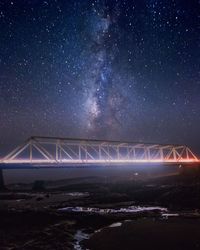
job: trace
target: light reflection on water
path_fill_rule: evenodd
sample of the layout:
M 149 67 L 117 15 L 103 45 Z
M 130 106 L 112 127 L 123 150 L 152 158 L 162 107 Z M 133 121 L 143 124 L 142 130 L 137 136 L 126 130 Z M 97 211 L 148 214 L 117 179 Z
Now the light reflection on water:
M 166 219 L 170 217 L 178 217 L 181 215 L 178 213 L 162 213 L 162 217 L 166 218 Z
M 89 234 L 84 233 L 83 230 L 78 230 L 74 236 L 75 243 L 74 244 L 74 250 L 82 250 L 82 248 L 80 244 L 80 242 L 86 239 L 89 239 Z
M 59 212 L 72 212 L 81 213 L 100 214 L 105 214 L 124 213 L 133 213 L 157 211 L 162 212 L 166 212 L 169 210 L 166 208 L 157 206 L 153 207 L 132 206 L 131 206 L 130 206 L 126 208 L 119 208 L 113 209 L 107 208 L 83 207 L 66 207 L 58 209 Z
M 114 228 L 112 227 L 121 227 L 122 226 L 122 222 L 117 222 L 112 224 L 108 227 Z

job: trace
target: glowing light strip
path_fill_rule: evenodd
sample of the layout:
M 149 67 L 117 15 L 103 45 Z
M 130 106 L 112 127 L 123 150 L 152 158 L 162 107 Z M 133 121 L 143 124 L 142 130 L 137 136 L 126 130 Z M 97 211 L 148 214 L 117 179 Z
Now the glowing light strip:
M 45 160 L 37 159 L 35 159 L 30 162 L 30 160 L 28 159 L 16 159 L 14 160 L 5 160 L 1 163 L 10 164 L 8 163 L 19 164 L 29 163 L 34 164 L 41 164 L 45 163 L 52 164 L 107 164 L 107 163 L 111 164 L 115 164 L 138 163 L 198 163 L 196 162 L 200 163 L 200 160 L 192 159 L 182 159 L 178 160 L 168 159 L 167 160 L 155 159 L 148 160 L 144 159 L 134 159 L 130 160 L 126 159 L 122 159 L 118 160 L 119 159 L 114 160 L 106 159 L 97 160 L 87 159 L 83 160 L 76 159 L 78 160 L 72 159 L 74 160 L 68 159 L 63 159 L 58 161 L 52 160 L 43 159 Z

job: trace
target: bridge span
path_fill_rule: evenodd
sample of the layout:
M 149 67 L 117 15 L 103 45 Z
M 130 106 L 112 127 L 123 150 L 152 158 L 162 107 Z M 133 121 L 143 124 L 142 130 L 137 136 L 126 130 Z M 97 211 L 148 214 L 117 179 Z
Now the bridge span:
M 106 141 L 99 140 L 79 139 L 66 138 L 46 137 L 33 136 L 17 147 L 7 155 L 0 160 L 0 167 L 7 168 L 12 165 L 20 166 L 25 165 L 40 167 L 44 166 L 52 166 L 56 167 L 63 166 L 102 165 L 139 164 L 184 164 L 191 165 L 200 163 L 200 161 L 190 148 L 184 145 L 171 145 L 144 143 L 113 141 L 106 140 Z

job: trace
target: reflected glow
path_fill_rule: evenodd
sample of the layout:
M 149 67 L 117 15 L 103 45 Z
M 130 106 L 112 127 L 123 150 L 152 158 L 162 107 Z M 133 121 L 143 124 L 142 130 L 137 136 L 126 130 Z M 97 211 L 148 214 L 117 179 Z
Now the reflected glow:
M 66 207 L 58 209 L 58 211 L 63 212 L 67 212 L 84 213 L 101 214 L 124 213 L 135 213 L 153 211 L 168 212 L 168 209 L 166 208 L 157 206 L 153 207 L 132 206 L 131 206 L 124 208 L 118 208 L 114 209 L 110 208 L 103 208 L 85 207 Z

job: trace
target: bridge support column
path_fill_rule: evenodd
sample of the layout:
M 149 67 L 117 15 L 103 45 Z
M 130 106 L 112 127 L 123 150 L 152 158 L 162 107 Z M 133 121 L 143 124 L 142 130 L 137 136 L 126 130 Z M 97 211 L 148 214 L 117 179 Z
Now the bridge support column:
M 6 189 L 4 181 L 3 172 L 2 168 L 1 170 L 0 168 L 0 190 L 5 190 Z

